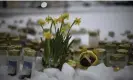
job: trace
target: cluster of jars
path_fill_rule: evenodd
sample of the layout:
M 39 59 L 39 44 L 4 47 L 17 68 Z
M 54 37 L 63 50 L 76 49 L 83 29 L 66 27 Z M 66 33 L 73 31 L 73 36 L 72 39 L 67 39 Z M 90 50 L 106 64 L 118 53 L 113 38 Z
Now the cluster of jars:
M 8 66 L 8 75 L 14 76 L 18 74 L 18 72 L 19 74 L 21 69 L 20 68 L 21 63 L 23 65 L 23 69 L 26 67 L 29 67 L 29 70 L 33 71 L 30 69 L 32 69 L 32 64 L 33 60 L 32 60 L 28 57 L 35 57 L 36 53 L 36 51 L 34 50 L 38 49 L 34 46 L 38 44 L 36 41 L 30 41 L 26 39 L 26 35 L 20 35 L 22 36 L 18 35 L 20 36 L 14 34 L 4 33 L 6 32 L 1 32 L 0 35 L 0 66 L 4 66 L 2 65 Z M 30 76 L 27 77 L 30 77 L 31 76 L 31 72 L 30 74 L 29 72 Z M 27 65 L 27 64 L 31 64 L 31 65 Z
M 132 55 L 133 51 L 132 51 L 133 49 L 132 44 L 128 42 L 105 42 L 107 43 L 103 42 L 100 42 L 98 47 L 96 48 L 88 48 L 87 46 L 83 46 L 79 47 L 79 49 L 74 50 L 73 53 L 72 57 L 73 59 L 74 60 L 78 62 L 82 68 L 87 68 L 93 65 L 92 64 L 92 63 L 89 62 L 89 59 L 93 61 L 90 62 L 95 62 L 96 58 L 97 60 L 94 66 L 97 65 L 101 63 L 102 63 L 106 64 L 104 65 L 108 67 L 113 67 L 114 71 L 117 71 L 123 68 L 128 65 L 133 65 L 133 53 Z M 91 52 L 86 53 L 88 52 L 85 51 L 92 51 L 94 55 L 91 55 Z M 94 56 L 95 54 L 97 57 L 97 58 Z M 81 56 L 82 55 L 84 56 Z
M 110 42 L 106 43 L 104 42 L 100 42 L 100 47 L 104 48 L 106 53 L 105 56 L 107 57 L 104 57 L 104 62 L 107 67 L 108 67 L 112 66 L 114 69 L 116 71 L 122 68 L 123 68 L 128 65 L 132 65 L 133 63 L 133 58 L 132 60 L 133 54 L 132 55 L 133 51 L 131 50 L 133 50 L 132 43 L 126 42 L 120 42 L 122 43 L 118 42 L 114 41 L 116 42 Z

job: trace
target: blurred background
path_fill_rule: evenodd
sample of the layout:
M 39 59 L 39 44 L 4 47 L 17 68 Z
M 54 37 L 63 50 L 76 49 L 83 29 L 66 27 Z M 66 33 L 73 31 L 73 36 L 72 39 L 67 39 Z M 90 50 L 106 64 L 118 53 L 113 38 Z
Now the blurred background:
M 70 18 L 69 21 L 73 21 L 76 17 L 81 18 L 81 22 L 80 26 L 73 26 L 71 33 L 73 34 L 72 39 L 77 39 L 77 40 L 76 44 L 80 43 L 84 45 L 87 45 L 91 43 L 94 45 L 95 44 L 97 45 L 100 38 L 100 41 L 116 41 L 129 40 L 127 36 L 124 34 L 132 34 L 132 40 L 133 38 L 133 3 L 130 1 L 0 1 L 0 33 L 3 32 L 8 32 L 14 34 L 25 34 L 28 39 L 36 40 L 40 40 L 40 37 L 42 37 L 42 30 L 37 23 L 38 19 L 44 19 L 48 16 L 57 17 L 63 13 L 67 13 L 66 12 L 70 14 Z M 108 69 L 110 68 L 104 66 L 98 65 L 99 66 L 89 68 L 89 71 L 92 72 L 96 73 L 100 76 L 101 80 L 133 80 L 132 74 L 133 72 L 133 68 L 126 68 L 126 71 L 122 70 L 124 71 L 118 72 L 121 74 L 113 73 L 112 68 Z M 91 39 L 89 38 L 88 31 L 97 31 L 100 33 L 98 37 Z M 112 75 L 116 77 L 116 79 L 112 79 Z M 88 41 L 92 40 L 92 42 Z
M 132 32 L 133 28 L 133 3 L 129 1 L 44 1 L 0 1 L 0 31 L 2 32 L 6 31 L 7 32 L 15 33 L 20 31 L 19 30 L 20 29 L 28 27 L 32 27 L 32 30 L 27 34 L 28 38 L 32 39 L 36 39 L 40 38 L 42 33 L 41 29 L 37 23 L 37 20 L 41 18 L 45 19 L 48 15 L 55 17 L 56 17 L 65 12 L 71 13 L 70 14 L 70 21 L 74 20 L 76 17 L 80 17 L 81 18 L 81 22 L 80 27 L 75 26 L 74 28 L 73 26 L 73 32 L 78 32 L 76 33 L 74 34 L 73 38 L 81 38 L 82 45 L 83 44 L 87 44 L 88 42 L 88 35 L 87 31 L 92 30 L 99 30 L 100 32 L 100 40 L 106 40 L 110 41 L 115 40 L 119 41 L 123 39 L 126 39 L 126 37 L 122 35 L 125 31 L 129 31 Z M 113 39 L 108 36 L 108 32 L 111 32 L 109 31 L 115 32 L 115 36 Z M 13 31 L 9 29 L 7 29 L 11 26 L 17 26 L 18 30 L 15 30 Z

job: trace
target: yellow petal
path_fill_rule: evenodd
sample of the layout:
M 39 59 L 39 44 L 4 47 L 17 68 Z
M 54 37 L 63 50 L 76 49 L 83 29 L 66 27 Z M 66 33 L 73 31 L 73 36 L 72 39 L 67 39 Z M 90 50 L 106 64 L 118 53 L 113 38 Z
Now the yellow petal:
M 79 25 L 81 22 L 81 18 L 76 18 L 75 21 L 75 25 Z
M 65 20 L 61 17 L 60 16 L 57 20 L 57 22 L 61 23 L 65 21 L 62 20 Z
M 45 21 L 46 20 L 40 19 L 37 21 L 40 26 L 41 26 L 45 25 Z
M 65 13 L 60 16 L 64 19 L 69 19 L 69 14 L 67 13 Z
M 52 17 L 49 16 L 45 18 L 46 22 L 48 22 L 48 24 L 51 20 L 52 22 Z
M 59 19 L 55 18 L 53 20 L 55 25 L 56 23 L 57 25 L 58 20 Z
M 44 32 L 44 37 L 47 39 L 51 39 L 52 38 L 52 34 L 48 31 L 49 32 Z

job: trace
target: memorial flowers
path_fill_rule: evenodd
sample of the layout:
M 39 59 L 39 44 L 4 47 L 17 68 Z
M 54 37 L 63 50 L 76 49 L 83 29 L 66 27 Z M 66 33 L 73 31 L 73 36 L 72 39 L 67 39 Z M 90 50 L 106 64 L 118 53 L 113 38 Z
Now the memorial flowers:
M 40 19 L 38 20 L 38 24 L 40 25 L 43 30 L 43 36 L 45 39 L 45 41 L 42 41 L 42 43 L 44 51 L 43 58 L 42 60 L 44 68 L 51 68 L 49 67 L 57 68 L 61 68 L 63 64 L 67 61 L 68 61 L 67 57 L 70 53 L 69 50 L 70 52 L 70 47 L 73 42 L 73 41 L 74 40 L 70 41 L 71 37 L 70 31 L 74 24 L 75 25 L 79 25 L 81 21 L 81 19 L 79 18 L 77 18 L 71 23 L 67 21 L 69 18 L 69 14 L 67 13 L 63 13 L 65 14 L 60 14 L 62 15 L 58 17 L 60 18 L 54 18 L 50 16 L 49 16 L 44 19 Z M 45 24 L 50 24 L 50 26 L 48 30 L 46 31 L 44 30 L 45 26 Z

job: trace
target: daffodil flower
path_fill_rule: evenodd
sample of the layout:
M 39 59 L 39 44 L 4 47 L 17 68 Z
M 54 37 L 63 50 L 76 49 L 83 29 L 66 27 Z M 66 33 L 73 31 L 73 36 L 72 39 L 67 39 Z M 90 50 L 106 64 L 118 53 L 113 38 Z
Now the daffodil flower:
M 62 34 L 63 33 L 70 29 L 71 25 L 70 27 L 70 23 L 66 23 L 66 25 L 65 23 L 61 29 Z
M 61 17 L 60 16 L 57 20 L 57 22 L 62 23 L 64 19 Z
M 48 31 L 49 32 L 44 32 L 44 37 L 47 39 L 51 39 L 52 38 L 52 34 Z
M 51 20 L 52 22 L 52 17 L 49 16 L 45 18 L 45 19 L 48 24 Z
M 59 23 L 65 22 L 64 21 L 66 18 L 68 21 L 69 17 L 69 14 L 67 13 L 62 14 L 57 20 Z
M 60 16 L 64 19 L 67 19 L 68 21 L 69 17 L 69 14 L 67 13 L 65 13 Z
M 53 20 L 54 24 L 57 24 L 58 20 L 59 19 L 55 18 Z
M 40 26 L 41 26 L 45 25 L 45 21 L 46 20 L 40 19 L 37 21 Z
M 81 18 L 76 18 L 75 21 L 76 22 L 73 24 L 78 25 L 81 23 Z

